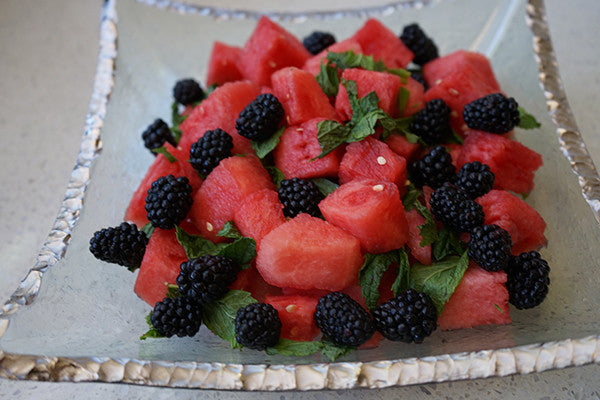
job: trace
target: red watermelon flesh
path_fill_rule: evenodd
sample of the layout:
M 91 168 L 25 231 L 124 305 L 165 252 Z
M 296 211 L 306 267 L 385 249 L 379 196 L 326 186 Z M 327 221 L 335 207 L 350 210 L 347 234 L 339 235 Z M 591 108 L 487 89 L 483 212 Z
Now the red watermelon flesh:
M 156 302 L 163 300 L 167 293 L 167 283 L 176 284 L 176 280 L 180 270 L 180 264 L 188 260 L 183 248 L 179 243 L 176 238 L 174 229 L 168 230 L 164 230 L 156 228 L 151 236 L 145 251 L 144 257 L 134 287 L 134 291 L 140 298 L 153 307 Z
M 509 297 L 505 284 L 507 279 L 505 271 L 493 272 L 487 272 L 475 264 L 471 263 L 463 278 L 446 304 L 442 313 L 438 318 L 438 326 L 443 330 L 449 330 L 469 328 L 484 325 L 496 324 L 500 325 L 512 323 L 508 303 Z
M 517 193 L 528 193 L 534 188 L 534 173 L 543 163 L 541 155 L 518 142 L 500 135 L 476 131 L 469 131 L 457 160 L 458 168 L 466 163 L 476 161 L 487 164 L 495 175 L 494 188 L 510 190 Z
M 498 225 L 509 232 L 513 241 L 512 254 L 515 255 L 530 251 L 537 250 L 546 244 L 546 240 L 544 233 L 546 225 L 543 219 L 536 210 L 520 198 L 510 193 L 503 190 L 493 190 L 475 200 L 482 206 L 485 216 L 485 224 L 494 224 Z
M 280 288 L 270 285 L 266 282 L 264 280 L 253 263 L 251 267 L 247 269 L 239 271 L 235 282 L 229 286 L 229 290 L 241 290 L 249 292 L 258 302 L 263 302 L 267 296 L 275 296 L 283 294 Z
M 256 265 L 263 278 L 270 284 L 280 287 L 290 287 L 302 289 L 325 289 L 333 291 L 342 289 L 352 283 L 363 263 L 359 240 L 342 230 L 321 219 L 313 217 L 306 214 L 299 215 L 274 229 L 264 237 L 257 252 Z
M 214 85 L 212 84 L 222 85 L 227 82 L 231 82 L 243 79 L 243 77 L 237 66 L 237 60 L 239 59 L 242 48 L 235 46 L 231 46 L 215 40 L 212 50 L 208 66 L 207 79 L 207 86 Z
M 389 148 L 397 154 L 405 158 L 408 162 L 412 162 L 416 157 L 421 147 L 420 143 L 411 143 L 407 140 L 405 136 L 397 134 L 391 134 L 385 141 Z
M 272 86 L 274 94 L 280 101 L 285 111 L 287 125 L 298 125 L 311 119 L 321 117 L 327 119 L 336 119 L 337 115 L 329 100 L 312 74 L 294 67 L 287 67 L 281 69 L 273 74 L 271 78 Z
M 355 81 L 357 88 L 357 96 L 359 99 L 365 96 L 371 92 L 375 91 L 379 99 L 378 107 L 393 117 L 398 117 L 398 105 L 397 100 L 398 96 L 398 92 L 402 84 L 400 77 L 386 72 L 371 71 L 353 68 L 344 70 L 342 74 L 342 79 Z M 347 91 L 341 82 L 335 102 L 335 109 L 342 120 L 346 121 L 351 119 L 352 111 L 348 97 Z
M 330 52 L 340 53 L 352 50 L 354 53 L 361 54 L 362 52 L 362 48 L 356 40 L 350 38 L 343 41 L 335 43 L 316 55 L 307 60 L 302 69 L 310 73 L 314 76 L 317 76 L 320 72 L 320 64 L 326 62 L 327 53 Z
M 379 60 L 383 61 L 387 68 L 405 68 L 412 60 L 415 56 L 394 33 L 375 19 L 370 19 L 351 37 L 361 45 L 364 54 L 373 56 L 376 61 Z
M 293 35 L 277 24 L 264 16 L 261 17 L 249 39 L 247 41 L 238 60 L 238 66 L 245 78 L 251 80 L 259 85 L 269 85 L 272 73 L 284 67 L 291 66 L 301 68 L 311 55 L 304 47 L 302 43 Z
M 402 112 L 401 117 L 407 117 L 412 115 L 421 110 L 425 107 L 424 92 L 424 88 L 422 84 L 412 78 L 408 78 L 405 84 L 401 79 L 401 86 L 408 90 L 409 94 L 408 100 Z
M 200 232 L 202 236 L 213 241 L 224 241 L 217 234 L 226 222 L 233 220 L 235 213 L 243 199 L 252 193 L 262 189 L 268 189 L 275 190 L 275 186 L 272 182 L 269 174 L 264 168 L 257 157 L 252 155 L 235 156 L 222 160 L 218 166 L 209 174 L 203 184 L 194 196 L 194 201 L 188 215 Z
M 259 246 L 261 239 L 272 230 L 286 221 L 283 211 L 283 206 L 279 201 L 277 192 L 270 189 L 262 189 L 250 194 L 243 199 L 235 211 L 233 220 L 237 229 L 243 236 L 253 238 Z
M 239 114 L 260 92 L 260 87 L 249 81 L 238 81 L 224 84 L 216 89 L 200 104 L 195 108 L 187 119 L 180 125 L 183 135 L 178 146 L 188 154 L 192 145 L 209 130 L 220 128 L 232 136 L 234 145 L 233 154 L 253 153 L 250 141 L 238 134 L 235 128 L 235 124 Z
M 166 143 L 165 146 L 168 152 L 178 160 L 173 163 L 169 162 L 165 156 L 161 154 L 157 155 L 153 163 L 147 171 L 145 176 L 131 198 L 123 220 L 133 222 L 140 228 L 148 223 L 145 208 L 145 199 L 147 195 L 147 191 L 155 180 L 159 178 L 170 174 L 176 177 L 184 176 L 187 177 L 194 193 L 202 185 L 202 180 L 198 174 L 188 162 L 189 156 L 182 151 Z
M 422 247 L 420 244 L 422 239 L 419 227 L 425 224 L 425 218 L 415 209 L 406 212 L 406 217 L 409 229 L 409 236 L 407 244 L 413 257 L 423 265 L 431 265 L 432 249 L 431 245 Z
M 287 296 L 265 296 L 265 303 L 271 304 L 277 311 L 282 324 L 281 334 L 281 338 L 299 341 L 311 341 L 321 333 L 316 324 L 313 317 L 319 298 L 313 297 L 296 295 L 292 296 Z
M 382 253 L 400 248 L 408 241 L 408 225 L 397 186 L 393 183 L 374 180 L 353 180 L 340 186 L 332 193 L 319 203 L 319 207 L 326 221 L 344 230 L 360 240 L 361 248 L 367 253 Z
M 496 92 L 500 92 L 500 87 L 497 81 L 489 60 L 483 55 L 478 53 L 465 50 L 457 50 L 455 52 L 433 60 L 424 65 L 423 70 L 423 75 L 429 86 L 439 85 L 439 81 L 444 79 L 452 74 L 466 69 L 471 71 L 471 80 L 478 80 L 486 83 Z

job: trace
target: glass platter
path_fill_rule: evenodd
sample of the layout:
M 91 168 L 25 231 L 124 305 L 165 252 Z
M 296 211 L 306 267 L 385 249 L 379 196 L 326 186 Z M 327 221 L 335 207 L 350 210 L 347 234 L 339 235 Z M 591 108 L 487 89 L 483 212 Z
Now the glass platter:
M 600 361 L 600 280 L 599 177 L 578 134 L 561 87 L 545 25 L 543 3 L 539 0 L 503 0 L 411 1 L 375 4 L 369 9 L 303 12 L 293 8 L 288 12 L 273 7 L 272 17 L 300 38 L 316 29 L 333 31 L 339 39 L 350 36 L 371 14 L 396 31 L 413 20 L 419 22 L 436 42 L 442 55 L 462 47 L 488 54 L 502 88 L 542 123 L 540 131 L 516 131 L 516 139 L 543 155 L 545 164 L 536 174 L 536 187 L 527 200 L 546 219 L 549 246 L 541 252 L 552 268 L 550 294 L 539 308 L 525 311 L 510 309 L 514 324 L 445 332 L 437 331 L 421 345 L 406 345 L 385 341 L 376 349 L 356 351 L 332 364 L 319 356 L 301 357 L 270 356 L 251 350 L 234 350 L 203 327 L 197 337 L 139 341 L 139 337 L 147 328 L 144 318 L 150 308 L 132 292 L 135 275 L 122 268 L 95 260 L 88 250 L 89 240 L 95 230 L 120 223 L 130 198 L 153 158 L 143 147 L 139 132 L 155 117 L 170 118 L 171 88 L 177 79 L 190 76 L 203 80 L 212 43 L 216 40 L 241 46 L 255 26 L 255 10 L 230 11 L 162 1 L 107 0 L 103 9 L 101 47 L 95 86 L 80 152 L 58 219 L 33 269 L 0 312 L 0 377 L 60 381 L 98 381 L 201 388 L 267 390 L 378 387 L 524 373 Z

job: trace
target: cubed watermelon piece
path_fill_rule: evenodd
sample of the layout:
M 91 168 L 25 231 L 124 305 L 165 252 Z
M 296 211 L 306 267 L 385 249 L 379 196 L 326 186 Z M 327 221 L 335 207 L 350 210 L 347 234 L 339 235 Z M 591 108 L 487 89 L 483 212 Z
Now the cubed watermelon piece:
M 259 85 L 269 85 L 272 73 L 284 67 L 291 66 L 301 68 L 311 55 L 304 47 L 302 43 L 292 34 L 265 16 L 261 17 L 249 39 L 247 40 L 238 60 L 238 67 L 246 79 L 251 80 Z
M 337 115 L 335 110 L 331 105 L 327 96 L 323 91 L 312 74 L 294 67 L 287 67 L 281 69 L 273 74 L 271 78 L 273 92 L 280 101 L 285 111 L 287 125 L 297 125 L 314 118 L 336 119 Z
M 221 85 L 228 82 L 231 82 L 243 79 L 242 74 L 238 68 L 237 63 L 241 53 L 242 48 L 235 46 L 231 46 L 221 42 L 215 41 L 212 49 L 208 66 L 207 79 L 207 87 L 214 84 Z
M 264 237 L 258 250 L 256 261 L 257 268 L 267 283 L 280 287 L 290 287 L 302 289 L 325 289 L 333 291 L 343 289 L 354 281 L 363 262 L 359 240 L 341 229 L 332 225 L 321 219 L 313 217 L 306 214 L 299 215 L 274 229 Z
M 340 186 L 332 193 L 319 203 L 319 208 L 326 220 L 332 224 L 341 228 L 360 240 L 361 248 L 367 253 L 382 253 L 400 248 L 407 242 L 409 233 L 407 221 L 397 186 L 394 183 L 370 179 L 371 180 L 353 180 Z
M 405 136 L 397 134 L 391 134 L 385 141 L 389 148 L 397 154 L 405 158 L 409 162 L 413 162 L 422 146 L 418 143 L 411 143 L 407 140 Z
M 289 296 L 265 296 L 265 303 L 271 304 L 277 311 L 282 324 L 281 333 L 281 338 L 299 341 L 311 341 L 321 333 L 315 322 L 313 317 L 319 298 L 299 295 Z
M 229 289 L 234 290 L 242 290 L 251 293 L 252 297 L 259 302 L 263 302 L 267 296 L 277 296 L 283 294 L 280 288 L 273 286 L 264 281 L 264 280 L 253 264 L 250 268 L 239 271 L 235 282 L 229 286 Z
M 454 52 L 426 63 L 423 68 L 423 75 L 430 87 L 437 85 L 445 78 L 457 72 L 467 70 L 471 72 L 471 80 L 478 80 L 486 83 L 497 92 L 501 91 L 490 62 L 487 57 L 482 54 L 465 50 L 458 50 Z
M 402 112 L 401 117 L 407 117 L 412 115 L 425 108 L 426 103 L 424 99 L 424 89 L 423 85 L 414 79 L 409 77 L 405 82 L 401 82 L 401 87 L 405 88 L 409 93 L 408 100 Z
M 272 230 L 286 221 L 283 211 L 283 206 L 279 201 L 277 192 L 270 189 L 262 189 L 248 195 L 242 199 L 235 211 L 233 220 L 238 230 L 243 236 L 253 238 L 259 246 L 261 239 Z
M 475 200 L 482 206 L 485 216 L 485 224 L 495 224 L 501 227 L 510 233 L 513 242 L 512 255 L 518 255 L 521 253 L 536 250 L 545 245 L 546 241 L 544 234 L 546 223 L 536 210 L 520 198 L 504 190 L 493 190 Z
M 314 76 L 318 75 L 320 71 L 320 65 L 326 61 L 327 53 L 329 52 L 340 53 L 352 50 L 354 53 L 361 54 L 362 52 L 362 48 L 356 40 L 350 38 L 343 41 L 335 43 L 324 50 L 318 54 L 312 57 L 306 61 L 302 69 L 310 73 Z
M 438 326 L 443 330 L 449 330 L 469 328 L 484 325 L 496 324 L 500 325 L 512 323 L 508 304 L 509 296 L 505 284 L 507 279 L 505 271 L 493 272 L 487 272 L 472 262 L 459 284 L 444 307 L 443 311 L 438 318 Z
M 541 155 L 518 142 L 500 135 L 476 131 L 469 131 L 457 160 L 457 164 L 459 168 L 466 163 L 476 161 L 487 164 L 495 175 L 494 188 L 510 190 L 517 193 L 528 193 L 534 188 L 534 173 L 543 163 Z
M 183 248 L 176 238 L 174 229 L 168 230 L 164 230 L 156 228 L 149 240 L 145 252 L 134 287 L 134 291 L 140 298 L 153 307 L 156 302 L 163 300 L 167 293 L 167 284 L 175 284 L 180 271 L 180 264 L 188 260 L 186 254 Z
M 301 178 L 333 177 L 337 176 L 341 159 L 344 151 L 344 146 L 340 147 L 320 159 L 315 159 L 321 152 L 321 148 L 317 137 L 318 129 L 317 124 L 325 119 L 317 118 L 308 121 L 298 126 L 290 126 L 283 133 L 277 146 L 273 152 L 273 156 L 275 165 L 284 175 L 286 179 L 290 179 L 294 177 Z
M 415 209 L 406 212 L 406 218 L 408 223 L 409 235 L 407 245 L 410 250 L 412 256 L 423 265 L 430 265 L 432 260 L 432 245 L 422 246 L 420 245 L 422 238 L 419 228 L 426 223 L 426 219 Z
M 364 54 L 373 56 L 376 61 L 379 60 L 383 61 L 387 68 L 404 68 L 411 62 L 414 57 L 413 53 L 395 34 L 376 19 L 371 18 L 351 37 L 361 45 Z
M 272 182 L 270 176 L 256 156 L 251 155 L 235 156 L 222 160 L 216 168 L 209 174 L 201 187 L 195 195 L 193 204 L 188 215 L 202 236 L 213 241 L 224 241 L 217 234 L 226 222 L 233 220 L 235 212 L 244 198 L 252 193 L 262 189 L 276 190 L 275 186 Z

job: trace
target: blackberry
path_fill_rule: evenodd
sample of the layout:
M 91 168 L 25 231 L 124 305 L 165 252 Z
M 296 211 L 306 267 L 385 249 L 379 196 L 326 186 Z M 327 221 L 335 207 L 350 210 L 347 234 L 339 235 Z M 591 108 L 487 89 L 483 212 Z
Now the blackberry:
M 323 199 L 323 195 L 312 181 L 297 178 L 293 178 L 288 180 L 283 180 L 278 191 L 278 195 L 280 202 L 284 205 L 283 212 L 285 216 L 292 218 L 301 213 L 306 213 L 314 217 L 318 217 L 321 215 L 318 206 L 319 202 Z
M 424 32 L 417 23 L 413 23 L 404 27 L 403 31 L 400 37 L 402 41 L 414 54 L 413 64 L 414 63 L 421 66 L 438 57 L 438 49 L 434 42 Z
M 424 77 L 422 70 L 418 69 L 409 69 L 407 70 L 411 73 L 411 77 L 423 85 L 425 92 L 429 87 Z
M 279 340 L 282 325 L 277 312 L 274 307 L 269 304 L 261 303 L 252 303 L 245 307 L 238 310 L 235 320 L 235 329 L 236 339 L 238 343 L 246 347 L 257 350 L 264 350 L 269 347 L 276 345 Z
M 264 141 L 273 135 L 277 129 L 284 115 L 284 110 L 280 102 L 274 95 L 269 93 L 265 94 L 260 94 L 241 111 L 236 121 L 236 128 L 239 134 L 253 141 Z
M 303 45 L 311 54 L 315 55 L 319 53 L 331 45 L 336 43 L 336 39 L 332 34 L 328 32 L 314 31 L 308 36 L 303 39 Z
M 519 309 L 527 309 L 535 307 L 542 303 L 548 292 L 548 287 L 550 283 L 549 274 L 550 268 L 547 262 L 541 258 L 539 252 L 533 251 L 520 254 L 519 256 L 511 258 L 506 269 L 507 275 L 507 279 L 506 286 L 509 293 L 509 302 Z
M 202 321 L 201 316 L 201 310 L 193 300 L 185 297 L 177 297 L 175 298 L 165 298 L 161 301 L 156 303 L 150 317 L 150 321 L 153 327 L 164 337 L 171 337 L 176 334 L 178 337 L 193 336 L 198 332 Z
M 414 289 L 409 289 L 390 300 L 376 307 L 373 313 L 374 320 L 377 330 L 385 337 L 390 340 L 396 341 L 422 343 L 425 337 L 429 336 L 437 327 L 437 311 L 433 302 L 427 294 L 415 291 Z
M 150 150 L 164 146 L 165 142 L 169 143 L 174 146 L 176 146 L 176 142 L 168 125 L 161 119 L 157 119 L 145 129 L 142 134 L 142 138 L 144 142 L 145 147 Z M 156 152 L 152 154 L 156 156 Z
M 145 200 L 145 209 L 147 213 L 147 217 L 154 227 L 165 229 L 170 229 L 176 226 L 179 222 L 185 218 L 193 202 L 191 194 L 192 189 L 186 177 L 175 178 L 172 174 L 167 176 L 159 178 L 153 182 L 150 188 L 147 192 L 147 196 Z
M 188 105 L 200 101 L 204 98 L 205 94 L 203 90 L 199 84 L 193 79 L 184 79 L 178 81 L 175 85 L 173 89 L 173 96 L 177 102 L 183 105 Z
M 458 173 L 454 183 L 466 192 L 473 199 L 484 195 L 492 190 L 495 180 L 495 176 L 489 166 L 478 161 L 472 161 L 474 162 L 467 163 L 462 166 Z
M 148 241 L 147 235 L 137 229 L 136 225 L 124 222 L 117 227 L 109 227 L 96 232 L 90 240 L 90 250 L 93 255 L 100 260 L 125 266 L 132 271 L 139 267 L 142 261 Z
M 180 267 L 180 272 L 177 278 L 177 284 L 182 295 L 192 299 L 197 303 L 206 304 L 220 299 L 229 291 L 228 286 L 234 282 L 241 267 L 229 257 L 221 256 L 204 255 L 200 257 L 183 262 Z
M 231 156 L 231 152 L 233 148 L 233 141 L 231 136 L 226 132 L 218 128 L 217 129 L 208 131 L 192 145 L 190 152 L 190 163 L 196 171 L 205 176 L 209 174 L 219 163 L 222 160 Z
M 409 126 L 409 130 L 423 139 L 427 144 L 431 145 L 439 143 L 451 135 L 450 118 L 451 110 L 442 99 L 434 99 L 426 103 L 426 107 L 415 114 Z
M 453 180 L 455 175 L 455 170 L 453 165 L 451 156 L 443 146 L 437 146 L 421 159 L 416 161 L 409 165 L 408 169 L 409 179 L 416 187 L 420 188 L 426 185 L 435 189 L 441 186 L 446 182 Z
M 369 340 L 375 331 L 375 327 L 369 313 L 359 304 L 347 295 L 340 292 L 332 292 L 320 298 L 314 314 L 314 319 L 318 328 L 336 345 L 343 346 L 357 347 Z
M 437 220 L 441 221 L 444 225 L 453 230 L 461 232 L 469 232 L 474 228 L 483 224 L 484 220 L 484 213 L 482 207 L 477 203 L 468 197 L 466 193 L 456 186 L 448 183 L 434 191 L 431 196 L 430 201 L 431 211 Z
M 463 111 L 463 117 L 467 126 L 472 129 L 480 130 L 491 133 L 501 134 L 510 131 L 520 123 L 520 115 L 517 103 L 514 98 L 508 98 L 500 93 L 494 93 L 478 99 L 466 105 Z
M 470 259 L 487 271 L 497 271 L 505 269 L 511 256 L 512 242 L 510 234 L 498 225 L 492 224 L 473 228 L 470 234 L 470 239 L 468 243 L 468 254 Z

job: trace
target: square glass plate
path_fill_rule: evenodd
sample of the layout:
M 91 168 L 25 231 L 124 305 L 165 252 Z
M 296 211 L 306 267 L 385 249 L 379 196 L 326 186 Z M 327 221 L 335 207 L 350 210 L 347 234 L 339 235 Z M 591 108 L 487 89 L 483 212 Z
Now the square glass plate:
M 97 78 L 81 149 L 58 219 L 33 269 L 0 313 L 0 376 L 15 379 L 118 382 L 183 387 L 265 390 L 376 387 L 522 373 L 600 361 L 600 269 L 600 230 L 598 224 L 598 176 L 578 134 L 561 87 L 547 32 L 541 0 L 511 0 L 407 1 L 361 9 L 325 12 L 321 3 L 303 5 L 314 13 L 293 9 L 287 13 L 274 1 L 272 17 L 300 38 L 317 29 L 334 32 L 339 39 L 350 36 L 371 14 L 396 31 L 413 20 L 419 22 L 436 42 L 442 55 L 461 48 L 479 51 L 489 56 L 502 88 L 542 122 L 541 130 L 515 132 L 516 139 L 543 155 L 544 165 L 535 176 L 536 187 L 527 200 L 547 221 L 548 248 L 541 252 L 552 268 L 550 294 L 540 307 L 525 311 L 510 309 L 514 324 L 445 332 L 438 330 L 421 345 L 407 345 L 385 341 L 376 349 L 356 351 L 332 364 L 319 356 L 301 357 L 270 356 L 250 349 L 234 350 L 203 327 L 196 337 L 139 341 L 139 336 L 148 329 L 144 319 L 150 308 L 132 292 L 136 275 L 122 268 L 95 260 L 88 250 L 90 236 L 100 228 L 119 224 L 132 194 L 153 158 L 143 147 L 139 132 L 156 117 L 170 120 L 171 88 L 176 80 L 190 75 L 203 81 L 212 44 L 216 40 L 242 46 L 256 23 L 257 10 L 232 11 L 161 1 L 108 0 L 104 5 Z M 539 59 L 546 100 L 539 86 L 536 55 Z M 531 31 L 526 23 L 528 13 Z

